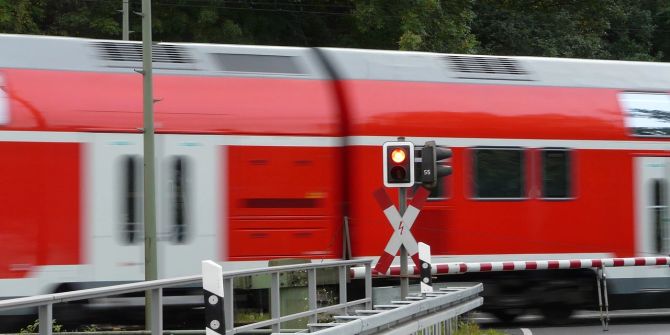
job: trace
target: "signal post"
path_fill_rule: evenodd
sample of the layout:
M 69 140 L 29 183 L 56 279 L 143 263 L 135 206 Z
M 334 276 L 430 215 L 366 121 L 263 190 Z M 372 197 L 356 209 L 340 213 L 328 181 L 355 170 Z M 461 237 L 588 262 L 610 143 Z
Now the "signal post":
M 384 154 L 384 185 L 387 187 L 398 187 L 398 203 L 400 217 L 405 213 L 407 204 L 407 188 L 414 186 L 414 160 L 415 156 L 414 151 L 414 144 L 411 142 L 405 142 L 403 137 L 399 137 L 397 142 L 387 142 L 383 144 Z M 409 286 L 408 276 L 407 250 L 403 244 L 400 248 L 401 282 L 401 299 L 407 297 Z M 400 222 L 401 233 L 404 228 L 402 222 Z
M 387 218 L 396 231 L 388 242 L 385 252 L 376 265 L 375 270 L 382 273 L 386 272 L 397 252 L 397 244 L 400 243 L 400 253 L 401 299 L 407 297 L 409 289 L 408 266 L 408 252 L 406 244 L 411 246 L 412 257 L 418 267 L 418 247 L 416 241 L 409 231 L 421 208 L 428 195 L 428 191 L 436 187 L 441 177 L 451 174 L 452 170 L 451 166 L 442 165 L 442 161 L 451 157 L 452 153 L 450 149 L 436 145 L 435 141 L 429 141 L 425 143 L 421 150 L 415 152 L 414 143 L 405 141 L 403 137 L 399 137 L 397 141 L 383 143 L 383 181 L 385 187 L 398 188 L 398 210 L 395 211 L 384 190 L 380 189 L 374 194 Z M 417 181 L 425 188 L 418 191 L 411 207 L 413 213 L 407 213 L 407 188 L 413 187 Z M 421 162 L 415 162 L 415 157 L 421 158 Z

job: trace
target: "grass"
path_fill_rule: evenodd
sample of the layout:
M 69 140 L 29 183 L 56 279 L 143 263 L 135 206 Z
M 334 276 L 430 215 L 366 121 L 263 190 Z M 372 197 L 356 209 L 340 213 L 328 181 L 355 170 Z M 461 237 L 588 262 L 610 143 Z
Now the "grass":
M 472 321 L 464 321 L 459 322 L 457 330 L 452 335 L 506 335 L 506 333 L 498 330 L 492 329 L 488 329 L 482 330 L 477 324 Z
M 32 323 L 20 329 L 19 334 L 32 334 L 39 333 L 39 318 Z M 95 332 L 101 330 L 95 325 L 84 325 L 79 327 L 74 331 L 81 332 Z M 67 330 L 63 326 L 57 322 L 54 318 L 52 321 L 52 332 L 57 333 L 64 332 Z
M 20 333 L 24 334 L 29 333 L 35 333 L 39 332 L 39 320 L 40 319 L 36 320 L 31 324 L 24 327 L 20 330 Z M 63 329 L 62 325 L 58 324 L 54 318 L 52 321 L 52 332 L 61 332 Z

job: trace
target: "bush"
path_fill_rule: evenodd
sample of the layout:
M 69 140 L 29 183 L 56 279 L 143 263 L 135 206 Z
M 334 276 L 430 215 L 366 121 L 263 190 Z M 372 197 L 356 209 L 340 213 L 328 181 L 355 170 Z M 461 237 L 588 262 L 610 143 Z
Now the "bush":
M 38 333 L 39 331 L 39 318 L 32 323 L 33 324 L 27 325 L 27 326 L 20 329 L 20 333 L 24 334 L 31 333 Z M 53 319 L 52 322 L 52 331 L 55 332 L 59 332 L 64 331 L 63 326 L 57 323 L 55 319 Z
M 454 333 L 454 335 L 505 335 L 505 333 L 501 331 L 497 330 L 491 329 L 482 330 L 477 324 L 472 321 L 462 321 L 458 323 L 457 329 Z

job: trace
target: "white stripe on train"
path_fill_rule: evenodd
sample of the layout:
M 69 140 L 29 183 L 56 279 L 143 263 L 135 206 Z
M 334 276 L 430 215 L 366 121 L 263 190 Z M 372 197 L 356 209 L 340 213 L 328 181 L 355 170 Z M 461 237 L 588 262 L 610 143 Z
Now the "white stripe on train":
M 670 151 L 670 141 L 654 141 L 650 140 L 632 141 L 589 140 L 515 139 L 483 138 L 418 137 L 409 137 L 405 139 L 418 145 L 430 140 L 435 140 L 437 144 L 452 147 L 519 147 L 534 148 L 557 147 L 597 150 L 653 150 Z M 195 141 L 201 140 L 220 145 L 259 146 L 330 147 L 337 147 L 342 146 L 343 137 L 313 136 L 289 136 L 223 135 L 177 134 L 181 136 L 186 136 Z M 0 141 L 45 142 L 86 142 L 98 133 L 92 132 L 61 132 L 39 131 L 0 131 Z M 346 138 L 349 146 L 381 146 L 384 142 L 398 140 L 393 136 L 351 136 Z M 157 134 L 157 136 L 165 136 L 174 134 Z M 134 133 L 140 139 L 142 134 Z

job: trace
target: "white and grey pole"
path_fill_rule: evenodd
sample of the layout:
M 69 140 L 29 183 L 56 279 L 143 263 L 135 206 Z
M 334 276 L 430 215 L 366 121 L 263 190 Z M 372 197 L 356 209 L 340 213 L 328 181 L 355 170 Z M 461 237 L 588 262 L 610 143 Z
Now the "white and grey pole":
M 223 274 L 222 267 L 211 260 L 202 261 L 203 287 L 204 291 L 205 315 L 206 321 L 205 329 L 206 335 L 220 335 L 225 334 L 225 326 L 223 308 L 224 289 L 223 288 Z
M 418 242 L 418 249 L 420 264 L 420 281 L 421 292 L 424 296 L 427 293 L 433 293 L 432 278 L 432 270 L 431 259 L 430 246 L 422 242 Z

